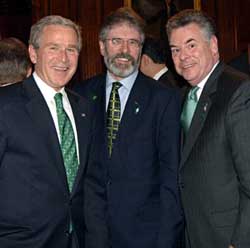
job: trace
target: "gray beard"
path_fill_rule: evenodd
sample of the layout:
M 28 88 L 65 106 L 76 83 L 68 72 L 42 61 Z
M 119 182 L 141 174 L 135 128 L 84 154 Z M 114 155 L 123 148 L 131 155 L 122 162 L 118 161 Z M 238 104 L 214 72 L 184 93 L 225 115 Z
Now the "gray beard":
M 139 55 L 137 60 L 136 61 L 128 55 L 129 59 L 133 62 L 129 65 L 128 66 L 124 65 L 120 65 L 120 66 L 115 63 L 115 57 L 109 58 L 107 55 L 107 51 L 106 54 L 104 57 L 104 61 L 107 68 L 111 73 L 118 77 L 125 78 L 129 76 L 137 70 L 139 66 L 140 60 L 140 55 Z

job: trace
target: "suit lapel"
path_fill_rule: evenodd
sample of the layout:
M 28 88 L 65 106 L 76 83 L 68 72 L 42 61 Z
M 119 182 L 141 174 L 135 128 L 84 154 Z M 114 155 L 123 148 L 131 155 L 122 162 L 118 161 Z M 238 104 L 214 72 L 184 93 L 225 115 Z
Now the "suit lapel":
M 39 133 L 41 139 L 43 143 L 44 141 L 44 146 L 47 151 L 49 161 L 51 158 L 51 168 L 54 168 L 56 172 L 59 176 L 58 177 L 61 185 L 62 185 L 64 192 L 67 187 L 67 181 L 64 166 L 63 159 L 61 153 L 60 146 L 56 131 L 53 120 L 48 107 L 42 95 L 33 78 L 34 77 L 30 77 L 30 78 L 24 81 L 23 84 L 24 90 L 24 94 L 28 99 L 26 106 L 29 114 L 32 120 L 35 127 L 35 131 Z M 50 164 L 48 167 L 50 168 Z
M 85 166 L 88 159 L 88 149 L 90 141 L 91 131 L 91 127 L 90 122 L 91 118 L 87 103 L 82 99 L 81 100 L 78 96 L 74 95 L 68 91 L 67 90 L 67 94 L 70 101 L 71 106 L 74 116 L 75 123 L 77 131 L 78 140 L 79 154 L 80 162 L 78 170 L 73 187 L 72 191 L 72 195 L 73 195 L 81 178 L 84 171 Z
M 220 75 L 223 68 L 223 64 L 219 64 L 215 69 L 208 79 L 203 90 L 196 108 L 190 128 L 188 133 L 186 137 L 185 138 L 185 143 L 182 150 L 181 163 L 181 167 L 184 164 L 192 150 L 196 142 L 199 135 L 202 130 L 210 109 L 213 103 L 212 98 L 213 94 L 216 92 L 217 88 L 217 79 L 219 75 Z
M 149 93 L 149 91 L 147 87 L 145 87 L 145 83 L 143 81 L 143 76 L 139 73 L 132 88 L 127 101 L 120 125 L 117 139 L 117 143 L 121 140 L 126 140 L 129 144 L 129 138 L 130 138 L 128 134 L 133 134 L 135 129 L 140 123 L 143 116 L 145 116 L 146 105 L 148 101 Z

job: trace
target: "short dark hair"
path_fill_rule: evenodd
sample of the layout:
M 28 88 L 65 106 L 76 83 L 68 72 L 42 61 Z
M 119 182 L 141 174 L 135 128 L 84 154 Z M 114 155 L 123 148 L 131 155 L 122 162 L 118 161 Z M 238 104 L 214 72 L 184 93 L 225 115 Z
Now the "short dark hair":
M 155 37 L 147 36 L 145 40 L 143 45 L 142 54 L 144 54 L 148 56 L 152 59 L 154 63 L 161 64 L 165 64 L 167 60 L 167 47 L 165 43 L 161 40 Z
M 32 65 L 29 57 L 28 50 L 25 44 L 20 40 L 16 38 L 10 37 L 11 38 L 7 38 L 0 40 L 0 84 L 2 85 L 10 83 L 14 83 L 18 81 L 20 81 L 26 78 L 28 70 L 32 67 Z
M 166 29 L 169 40 L 172 32 L 172 31 L 178 28 L 194 23 L 198 25 L 201 29 L 203 33 L 205 38 L 209 41 L 214 34 L 216 37 L 216 26 L 214 20 L 209 16 L 205 13 L 201 11 L 192 9 L 187 9 L 182 11 L 181 11 L 169 19 L 166 26 Z
M 142 18 L 132 9 L 127 7 L 122 7 L 124 8 L 120 8 L 115 11 L 110 13 L 111 14 L 107 16 L 102 25 L 99 34 L 99 40 L 104 41 L 107 37 L 108 33 L 113 27 L 124 23 L 136 29 L 139 33 L 141 37 L 141 42 L 143 43 L 145 35 L 144 31 L 145 27 L 145 24 Z

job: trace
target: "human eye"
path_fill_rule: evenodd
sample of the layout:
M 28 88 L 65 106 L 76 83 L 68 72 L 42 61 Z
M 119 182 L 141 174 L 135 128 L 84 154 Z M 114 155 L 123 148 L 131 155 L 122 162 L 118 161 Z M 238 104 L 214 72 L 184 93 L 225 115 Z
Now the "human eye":
M 120 38 L 112 38 L 111 40 L 113 45 L 117 45 L 117 46 L 122 44 L 122 39 Z
M 137 49 L 140 45 L 140 41 L 135 39 L 130 39 L 129 38 L 128 43 L 131 47 L 136 47 Z
M 51 51 L 57 51 L 59 49 L 58 46 L 54 45 L 51 45 L 47 48 Z
M 77 49 L 74 47 L 68 47 L 67 50 L 69 53 L 77 53 Z
M 179 54 L 180 49 L 175 47 L 173 47 L 172 46 L 171 51 L 172 56 L 177 56 L 178 52 Z
M 188 47 L 190 50 L 195 48 L 196 46 L 196 44 L 192 42 L 188 44 Z

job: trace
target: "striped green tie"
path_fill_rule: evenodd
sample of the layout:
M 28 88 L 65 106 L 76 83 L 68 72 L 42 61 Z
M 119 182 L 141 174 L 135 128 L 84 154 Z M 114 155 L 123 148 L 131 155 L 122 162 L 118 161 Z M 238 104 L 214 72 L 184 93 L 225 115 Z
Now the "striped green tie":
M 108 148 L 109 156 L 111 156 L 114 144 L 118 131 L 120 122 L 121 112 L 121 106 L 120 99 L 118 91 L 118 89 L 123 85 L 119 82 L 114 82 L 112 86 L 112 89 L 110 95 L 107 112 L 107 132 L 108 144 Z
M 197 92 L 199 88 L 198 86 L 194 86 L 189 92 L 185 102 L 183 108 L 181 115 L 181 123 L 185 134 L 187 134 L 189 127 L 190 127 L 193 116 L 198 102 Z
M 78 162 L 76 146 L 74 133 L 71 122 L 63 107 L 62 97 L 62 93 L 56 93 L 54 97 L 54 101 L 55 99 L 57 113 L 59 129 L 60 133 L 61 143 L 60 143 L 65 167 L 66 171 L 67 179 L 70 192 L 72 191 L 73 186 L 75 178 L 78 168 Z

